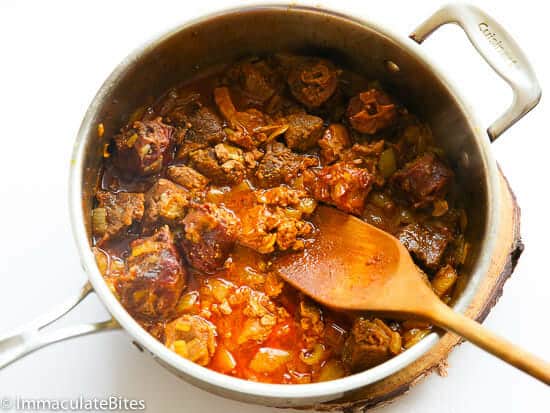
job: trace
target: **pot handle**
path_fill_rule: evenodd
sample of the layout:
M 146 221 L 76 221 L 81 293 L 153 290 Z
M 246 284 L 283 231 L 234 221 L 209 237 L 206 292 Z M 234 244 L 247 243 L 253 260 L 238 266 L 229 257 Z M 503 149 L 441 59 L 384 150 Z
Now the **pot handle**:
M 487 130 L 490 140 L 494 141 L 505 131 L 537 105 L 541 97 L 541 89 L 535 74 L 524 53 L 514 40 L 502 26 L 480 9 L 472 5 L 462 4 L 449 4 L 440 9 L 418 27 L 409 37 L 421 44 L 434 30 L 447 23 L 457 23 L 464 31 L 473 45 L 490 66 L 511 86 L 514 95 L 512 104 Z
M 92 292 L 93 288 L 88 281 L 82 288 L 78 294 L 70 298 L 51 311 L 36 319 L 23 327 L 4 335 L 0 335 L 0 369 L 44 346 L 67 339 L 97 332 L 120 328 L 119 324 L 113 319 L 95 323 L 85 323 L 43 331 L 44 328 L 53 323 L 70 312 Z

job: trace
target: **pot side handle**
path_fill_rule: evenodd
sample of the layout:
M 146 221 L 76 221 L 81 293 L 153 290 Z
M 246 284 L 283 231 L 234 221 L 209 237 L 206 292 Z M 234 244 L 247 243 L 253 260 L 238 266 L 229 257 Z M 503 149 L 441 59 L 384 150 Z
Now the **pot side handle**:
M 120 328 L 119 324 L 113 319 L 95 323 L 86 323 L 54 329 L 44 329 L 67 314 L 86 298 L 94 289 L 88 281 L 82 288 L 78 294 L 70 298 L 51 311 L 36 319 L 23 327 L 9 333 L 0 336 L 0 369 L 44 346 L 67 339 L 97 332 L 116 329 Z
M 487 130 L 490 140 L 494 141 L 505 131 L 537 105 L 541 97 L 541 89 L 535 74 L 527 58 L 519 46 L 502 26 L 480 9 L 472 5 L 462 4 L 449 4 L 440 9 L 418 27 L 410 36 L 416 42 L 421 43 L 433 32 L 442 25 L 450 23 L 458 24 L 464 31 L 473 45 L 490 66 L 511 86 L 514 95 L 512 104 Z

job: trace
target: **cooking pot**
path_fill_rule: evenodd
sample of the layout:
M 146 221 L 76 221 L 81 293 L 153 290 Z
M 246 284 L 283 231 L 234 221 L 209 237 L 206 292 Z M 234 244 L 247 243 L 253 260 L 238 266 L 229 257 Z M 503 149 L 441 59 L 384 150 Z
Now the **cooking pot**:
M 417 28 L 410 38 L 393 33 L 379 23 L 323 9 L 280 4 L 231 9 L 183 24 L 140 48 L 124 60 L 107 79 L 90 105 L 76 139 L 70 173 L 70 207 L 72 227 L 84 269 L 89 279 L 80 292 L 51 312 L 0 339 L 0 368 L 45 345 L 72 337 L 123 327 L 138 347 L 145 349 L 161 364 L 179 376 L 205 390 L 238 400 L 273 406 L 303 406 L 340 398 L 353 390 L 382 379 L 403 368 L 430 350 L 440 337 L 434 332 L 414 346 L 381 365 L 351 376 L 329 382 L 295 385 L 280 385 L 252 382 L 224 375 L 200 366 L 177 355 L 146 332 L 125 310 L 106 285 L 96 265 L 91 249 L 91 210 L 105 143 L 98 138 L 97 125 L 103 122 L 106 137 L 110 137 L 122 127 L 136 108 L 202 68 L 248 55 L 259 55 L 283 51 L 325 55 L 369 78 L 381 80 L 385 87 L 414 113 L 429 123 L 438 142 L 447 152 L 468 205 L 471 222 L 467 236 L 472 248 L 453 301 L 455 311 L 464 311 L 486 273 L 496 247 L 495 233 L 499 225 L 500 189 L 496 162 L 491 153 L 490 143 L 537 104 L 541 94 L 537 80 L 524 54 L 503 28 L 489 16 L 474 6 L 452 5 L 444 7 Z M 488 136 L 459 94 L 457 89 L 423 51 L 419 44 L 437 28 L 445 23 L 457 23 L 462 27 L 477 50 L 500 76 L 510 84 L 515 97 L 509 109 L 487 129 Z M 96 293 L 112 315 L 111 320 L 56 329 L 42 329 L 76 307 L 91 291 Z

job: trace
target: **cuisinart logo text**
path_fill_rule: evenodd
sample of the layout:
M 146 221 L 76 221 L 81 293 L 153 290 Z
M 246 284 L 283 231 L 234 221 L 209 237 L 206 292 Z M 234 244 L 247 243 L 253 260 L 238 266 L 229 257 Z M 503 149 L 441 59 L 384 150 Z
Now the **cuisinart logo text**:
M 490 26 L 486 22 L 482 22 L 478 24 L 479 29 L 493 47 L 498 52 L 502 55 L 513 64 L 517 63 L 516 57 L 509 51 L 505 48 L 501 39 L 499 39 L 495 32 L 491 30 Z

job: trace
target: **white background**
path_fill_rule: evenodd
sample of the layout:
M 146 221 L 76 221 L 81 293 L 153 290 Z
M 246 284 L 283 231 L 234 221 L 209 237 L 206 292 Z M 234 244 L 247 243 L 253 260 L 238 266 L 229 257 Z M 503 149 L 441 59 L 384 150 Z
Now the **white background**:
M 85 281 L 71 233 L 68 217 L 67 184 L 72 143 L 85 110 L 104 79 L 123 57 L 146 40 L 183 21 L 228 6 L 225 1 L 147 1 L 40 2 L 0 0 L 0 279 L 0 332 L 22 324 L 76 291 Z M 43 349 L 0 372 L 0 396 L 47 397 L 104 397 L 112 394 L 145 399 L 150 412 L 212 412 L 239 413 L 276 411 L 218 398 L 192 387 L 163 370 L 149 357 L 133 348 L 125 332 L 114 332 L 72 340 Z M 526 249 L 496 308 L 490 313 L 485 325 L 550 361 L 549 329 L 550 273 L 547 266 L 549 222 L 548 186 L 550 105 L 544 96 L 539 106 L 491 146 L 522 206 L 522 231 Z M 466 343 L 449 356 L 449 377 L 432 376 L 383 411 L 387 413 L 404 412 L 548 412 L 550 399 L 548 388 Z M 459 86 L 486 126 L 508 105 L 511 95 L 505 84 L 490 71 L 456 27 L 444 27 L 422 46 Z M 544 2 L 525 1 L 519 2 L 485 1 L 477 2 L 507 28 L 525 50 L 537 72 L 544 91 L 550 84 L 549 24 Z M 359 1 L 325 1 L 321 4 L 375 20 L 405 35 L 442 4 L 438 1 L 410 1 L 404 2 L 363 0 Z M 65 322 L 97 320 L 107 316 L 95 296 Z

